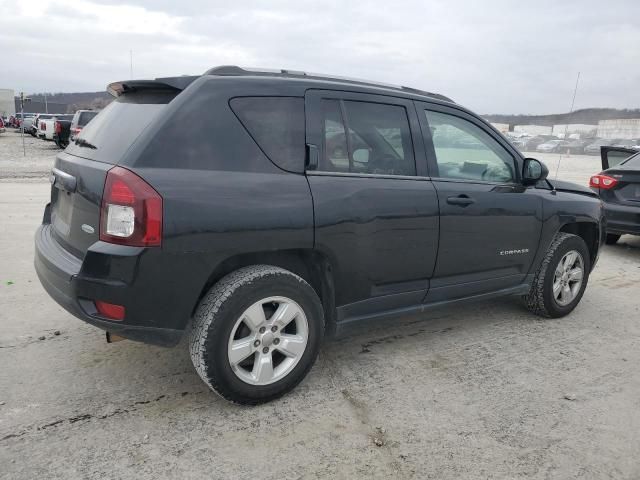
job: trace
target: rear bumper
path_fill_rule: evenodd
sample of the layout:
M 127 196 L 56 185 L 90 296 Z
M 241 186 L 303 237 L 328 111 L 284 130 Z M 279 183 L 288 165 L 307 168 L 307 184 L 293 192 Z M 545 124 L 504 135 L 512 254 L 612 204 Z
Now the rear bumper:
M 604 208 L 607 228 L 607 233 L 618 234 L 627 234 L 640 235 L 640 205 L 636 206 L 631 206 L 608 203 L 604 203 Z
M 101 329 L 115 333 L 129 339 L 162 346 L 175 346 L 180 340 L 184 331 L 137 324 L 136 319 L 127 317 L 124 322 L 111 321 L 99 316 L 91 299 L 109 299 L 121 293 L 128 286 L 120 282 L 86 277 L 81 273 L 83 261 L 64 249 L 51 235 L 51 224 L 43 224 L 38 229 L 35 236 L 35 251 L 34 266 L 39 279 L 45 290 L 57 303 L 74 316 Z

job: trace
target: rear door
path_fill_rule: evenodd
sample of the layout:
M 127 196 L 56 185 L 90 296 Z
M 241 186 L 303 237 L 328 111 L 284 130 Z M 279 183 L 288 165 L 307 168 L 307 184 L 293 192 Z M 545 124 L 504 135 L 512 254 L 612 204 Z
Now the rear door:
M 314 203 L 315 247 L 330 258 L 335 269 L 334 273 L 338 320 L 419 304 L 425 294 L 435 264 L 438 236 L 438 209 L 436 192 L 426 173 L 424 150 L 413 102 L 398 98 L 349 92 L 310 90 L 305 99 L 309 163 L 306 171 Z
M 542 198 L 521 184 L 522 159 L 513 147 L 478 119 L 460 110 L 440 105 L 419 102 L 418 115 L 422 126 L 431 176 L 438 195 L 440 212 L 440 236 L 437 262 L 427 301 L 437 301 L 494 291 L 515 286 L 523 283 L 537 251 L 542 225 Z
M 613 167 L 617 166 L 625 160 L 639 152 L 640 151 L 628 148 L 619 147 L 601 146 L 601 154 L 602 170 L 606 170 Z

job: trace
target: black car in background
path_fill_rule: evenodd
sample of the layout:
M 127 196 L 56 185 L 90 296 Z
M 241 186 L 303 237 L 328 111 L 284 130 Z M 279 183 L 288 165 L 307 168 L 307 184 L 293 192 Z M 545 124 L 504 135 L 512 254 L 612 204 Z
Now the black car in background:
M 589 183 L 590 187 L 598 193 L 604 204 L 607 236 L 606 243 L 615 244 L 623 234 L 640 235 L 640 154 L 639 150 L 616 147 L 602 147 L 601 151 L 602 167 L 602 172 L 591 177 Z
M 69 116 L 57 116 L 54 125 L 54 130 L 53 139 L 55 143 L 59 148 L 63 149 L 67 147 L 69 143 L 72 118 L 69 118 Z
M 522 297 L 527 308 L 537 315 L 556 318 L 569 314 L 581 300 L 604 238 L 601 201 L 590 188 L 547 178 L 548 170 L 539 160 L 524 157 L 489 123 L 445 96 L 408 88 L 286 71 L 262 72 L 230 66 L 213 68 L 202 75 L 116 82 L 108 87 L 116 98 L 55 158 L 50 199 L 35 237 L 35 268 L 45 290 L 76 317 L 120 337 L 167 346 L 176 345 L 186 332 L 194 368 L 209 387 L 232 402 L 255 404 L 277 398 L 296 386 L 313 366 L 322 339 L 359 322 L 392 319 L 467 300 L 513 295 Z

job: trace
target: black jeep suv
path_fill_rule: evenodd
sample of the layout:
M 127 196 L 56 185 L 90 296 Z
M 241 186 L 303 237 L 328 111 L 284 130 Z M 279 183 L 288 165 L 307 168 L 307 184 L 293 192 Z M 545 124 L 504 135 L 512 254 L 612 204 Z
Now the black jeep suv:
M 115 98 L 57 158 L 51 176 L 51 198 L 36 236 L 35 266 L 43 286 L 54 299 L 75 316 L 120 337 L 168 346 L 177 344 L 186 330 L 194 366 L 206 384 L 226 399 L 252 405 L 275 398 L 294 388 L 313 366 L 322 338 L 356 322 L 402 316 L 465 300 L 519 294 L 534 313 L 556 318 L 570 313 L 582 297 L 604 237 L 601 200 L 588 188 L 546 179 L 547 169 L 535 159 L 526 159 L 489 124 L 444 96 L 407 88 L 284 71 L 252 71 L 234 67 L 216 67 L 203 75 L 120 82 L 108 86 Z

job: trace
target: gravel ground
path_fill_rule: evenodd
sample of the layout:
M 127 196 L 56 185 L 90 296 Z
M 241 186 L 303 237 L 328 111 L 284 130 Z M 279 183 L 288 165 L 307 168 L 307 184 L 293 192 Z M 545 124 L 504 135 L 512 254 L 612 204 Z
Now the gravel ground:
M 531 478 L 640 479 L 640 318 L 637 298 L 640 279 L 640 237 L 624 236 L 619 246 L 605 247 L 582 302 L 570 317 L 546 321 L 528 314 L 514 298 L 440 311 L 363 330 L 325 344 L 310 376 L 291 394 L 267 405 L 251 408 L 232 406 L 207 390 L 193 370 L 184 344 L 170 350 L 131 342 L 105 343 L 103 333 L 73 318 L 47 297 L 32 268 L 32 238 L 49 195 L 48 183 L 38 180 L 50 170 L 54 148 L 43 141 L 29 141 L 27 161 L 20 158 L 18 137 L 9 133 L 0 136 L 0 287 L 0 479 L 58 478 L 63 479 L 250 478 L 396 478 L 437 479 L 488 478 L 502 479 Z M 573 157 L 562 161 L 560 176 L 582 182 L 599 167 L 593 157 Z

